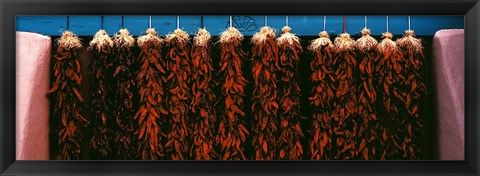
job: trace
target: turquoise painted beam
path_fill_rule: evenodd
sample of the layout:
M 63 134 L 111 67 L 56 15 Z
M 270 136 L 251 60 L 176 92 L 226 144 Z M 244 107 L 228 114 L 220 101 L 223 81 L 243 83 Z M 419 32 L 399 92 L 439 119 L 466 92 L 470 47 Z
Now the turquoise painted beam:
M 137 36 L 142 35 L 149 26 L 149 16 L 124 16 L 122 25 L 122 16 L 104 16 L 102 21 L 102 16 L 69 16 L 69 28 L 76 34 L 80 36 L 93 36 L 102 26 L 111 35 L 118 31 L 122 26 L 128 29 L 133 35 Z M 16 27 L 17 31 L 33 32 L 51 36 L 59 36 L 63 31 L 67 29 L 67 16 L 16 16 Z M 411 28 L 418 35 L 432 35 L 437 31 L 441 29 L 464 29 L 464 16 L 411 16 Z M 220 35 L 229 25 L 229 16 L 180 16 L 180 22 L 179 26 L 190 34 L 195 34 L 199 27 L 206 27 L 209 32 L 216 36 Z M 243 34 L 247 36 L 251 36 L 266 24 L 279 32 L 286 23 L 286 16 L 268 16 L 265 21 L 265 16 L 233 16 L 232 25 L 240 29 Z M 303 36 L 316 36 L 319 32 L 324 30 L 324 16 L 289 16 L 288 22 L 294 33 Z M 177 27 L 177 16 L 152 16 L 151 27 L 155 28 L 161 35 L 165 35 L 174 31 Z M 408 28 L 408 16 L 389 16 L 389 32 L 398 35 L 402 35 Z M 373 35 L 380 35 L 386 31 L 386 16 L 367 16 L 367 27 L 371 29 Z M 347 16 L 346 25 L 347 32 L 353 35 L 358 35 L 361 29 L 365 27 L 365 20 L 364 16 Z M 327 31 L 332 35 L 343 33 L 343 16 L 327 16 L 325 26 Z

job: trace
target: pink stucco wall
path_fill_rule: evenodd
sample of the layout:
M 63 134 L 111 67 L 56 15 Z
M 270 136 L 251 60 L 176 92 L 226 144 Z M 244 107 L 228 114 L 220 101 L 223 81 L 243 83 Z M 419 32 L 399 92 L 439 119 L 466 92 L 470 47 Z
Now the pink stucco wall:
M 437 121 L 439 152 L 438 156 L 440 160 L 464 160 L 464 123 L 464 113 L 465 109 L 464 102 L 464 90 L 465 86 L 464 77 L 465 72 L 464 55 L 464 29 L 452 29 L 450 30 L 441 30 L 436 32 L 433 39 L 433 55 L 434 73 L 436 85 L 435 85 L 438 109 L 437 114 L 438 114 Z
M 49 88 L 49 68 L 51 52 L 51 41 L 50 37 L 38 34 L 25 32 L 16 32 L 16 160 L 49 160 L 49 144 L 48 140 L 49 128 L 49 103 L 46 94 Z

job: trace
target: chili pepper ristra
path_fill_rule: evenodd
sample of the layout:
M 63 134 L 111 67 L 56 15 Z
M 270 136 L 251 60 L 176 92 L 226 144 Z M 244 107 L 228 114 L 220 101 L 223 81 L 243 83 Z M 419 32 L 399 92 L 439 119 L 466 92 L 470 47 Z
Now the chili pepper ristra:
M 333 141 L 332 114 L 336 104 L 335 99 L 335 89 L 336 91 L 335 83 L 336 77 L 333 63 L 334 65 L 335 48 L 326 30 L 319 33 L 320 37 L 312 41 L 308 48 L 313 54 L 313 58 L 310 65 L 312 72 L 310 78 L 313 84 L 313 86 L 309 100 L 313 107 L 314 108 L 313 113 L 311 134 L 314 138 L 309 140 L 309 153 L 307 154 L 308 158 L 315 160 L 326 160 L 333 159 L 332 153 L 335 141 Z
M 244 144 L 249 133 L 245 126 L 245 119 L 244 106 L 245 88 L 247 81 L 242 74 L 242 59 L 243 61 L 248 54 L 243 51 L 241 42 L 244 37 L 235 27 L 230 27 L 220 35 L 221 52 L 220 65 L 221 69 L 218 73 L 219 79 L 219 83 L 221 87 L 221 96 L 217 102 L 218 112 L 218 122 L 219 120 L 218 131 L 215 140 L 217 141 L 216 145 L 219 149 L 219 156 L 221 160 L 246 160 Z
M 404 118 L 399 128 L 402 129 L 404 140 L 398 145 L 401 145 L 403 153 L 403 158 L 410 159 L 422 159 L 422 144 L 424 132 L 423 127 L 423 119 L 425 103 L 425 97 L 427 93 L 426 83 L 424 78 L 425 76 L 425 58 L 423 52 L 423 47 L 420 39 L 414 38 L 414 31 L 410 30 L 406 30 L 404 36 L 396 41 L 399 47 L 402 52 L 405 63 L 405 79 L 402 87 L 406 93 L 401 100 L 405 103 L 402 107 L 402 113 Z
M 111 78 L 112 72 L 111 72 L 113 64 L 112 59 L 113 41 L 103 28 L 97 32 L 90 43 L 89 50 L 92 51 L 92 59 L 89 66 L 89 70 L 91 77 L 91 87 L 90 91 L 92 98 L 90 104 L 90 108 L 92 115 L 93 135 L 90 143 L 92 159 L 106 159 L 111 158 L 112 154 L 111 154 L 113 147 L 113 139 L 114 129 L 112 129 L 113 117 L 112 111 L 114 107 L 113 100 L 114 102 L 113 95 L 114 96 Z
M 82 77 L 80 73 L 80 66 L 79 57 L 82 44 L 78 37 L 68 30 L 63 32 L 62 36 L 58 39 L 56 41 L 57 46 L 55 54 L 53 56 L 54 61 L 53 74 L 55 81 L 48 93 L 50 100 L 53 100 L 53 115 L 51 124 L 52 130 L 51 134 L 54 141 L 55 159 L 62 160 L 67 160 L 80 159 L 80 144 L 83 139 L 82 130 L 89 123 L 82 113 L 86 106 L 79 89 L 82 82 Z
M 359 58 L 358 71 L 358 82 L 357 86 L 358 94 L 358 100 L 356 108 L 356 113 L 359 119 L 359 124 L 358 137 L 356 141 L 358 155 L 357 158 L 363 160 L 377 159 L 378 141 L 378 137 L 377 133 L 379 128 L 380 128 L 377 116 L 376 105 L 377 94 L 374 85 L 374 66 L 377 55 L 376 48 L 378 43 L 375 38 L 370 36 L 370 29 L 365 28 L 361 31 L 362 37 L 356 40 L 356 48 L 358 53 L 357 58 Z
M 167 70 L 167 94 L 167 107 L 169 111 L 168 128 L 169 133 L 167 135 L 168 141 L 165 145 L 168 159 L 179 160 L 189 159 L 189 146 L 190 148 L 189 140 L 190 130 L 187 124 L 188 119 L 191 107 L 191 92 L 190 88 L 191 74 L 191 68 L 189 35 L 184 31 L 180 29 L 176 29 L 173 33 L 166 36 L 166 40 L 168 45 L 168 53 L 166 58 Z
M 218 157 L 214 148 L 214 144 L 216 129 L 215 125 L 217 120 L 216 111 L 214 107 L 214 103 L 216 96 L 213 91 L 214 86 L 213 81 L 212 52 L 211 47 L 212 47 L 211 36 L 209 32 L 204 28 L 199 29 L 199 30 L 194 38 L 194 44 L 192 48 L 192 93 L 192 108 L 191 125 L 192 132 L 191 137 L 192 145 L 190 151 L 191 158 L 197 160 L 210 160 L 215 159 Z
M 303 52 L 300 40 L 297 36 L 291 33 L 291 29 L 288 25 L 282 28 L 282 35 L 276 39 L 279 50 L 279 64 L 280 70 L 278 70 L 278 81 L 279 83 L 277 89 L 279 90 L 277 100 L 280 106 L 279 115 L 280 124 L 279 129 L 280 132 L 277 140 L 278 144 L 276 157 L 277 159 L 296 160 L 300 160 L 304 152 L 301 140 L 304 136 L 299 120 L 301 115 L 300 112 L 300 100 L 301 92 L 299 84 L 298 65 L 300 61 L 300 56 Z
M 255 155 L 254 159 L 259 160 L 271 160 L 275 158 L 275 151 L 277 151 L 277 134 L 278 125 L 277 114 L 279 107 L 277 101 L 277 81 L 276 72 L 280 69 L 278 63 L 278 48 L 275 39 L 275 33 L 272 28 L 266 26 L 261 28 L 259 32 L 255 33 L 252 38 L 252 72 L 254 83 L 254 88 L 252 96 L 252 102 L 253 122 L 252 131 L 253 139 L 252 143 L 255 151 Z
M 137 147 L 137 139 L 134 134 L 136 128 L 134 119 L 133 118 L 136 112 L 134 105 L 134 100 L 133 100 L 135 88 L 135 79 L 133 67 L 134 55 L 132 50 L 135 45 L 135 39 L 132 37 L 127 29 L 122 29 L 113 37 L 114 45 L 115 45 L 114 50 L 115 56 L 113 60 L 113 73 L 115 96 L 114 106 L 112 110 L 114 111 L 113 115 L 115 120 L 115 126 L 114 144 L 115 158 L 122 159 L 135 159 Z
M 333 62 L 335 71 L 335 79 L 334 83 L 336 88 L 336 104 L 334 110 L 331 115 L 333 120 L 333 130 L 335 145 L 332 154 L 334 159 L 354 159 L 356 155 L 356 151 L 355 140 L 358 134 L 357 132 L 358 128 L 355 109 L 357 104 L 357 97 L 356 78 L 354 72 L 357 65 L 356 62 L 355 42 L 348 33 L 343 33 L 336 37 L 334 42 L 336 51 Z
M 165 69 L 166 65 L 164 57 L 161 54 L 161 48 L 164 40 L 159 37 L 153 27 L 146 30 L 146 35 L 139 37 L 137 41 L 138 45 L 141 49 L 140 53 L 137 60 L 140 67 L 137 74 L 136 80 L 140 98 L 139 103 L 140 107 L 134 117 L 135 123 L 138 128 L 135 132 L 138 137 L 139 145 L 137 150 L 140 158 L 144 160 L 155 160 L 162 159 L 165 155 L 163 139 L 165 135 L 164 132 L 164 126 L 168 113 L 165 107 L 165 90 L 164 85 L 166 81 L 165 76 Z
M 398 128 L 397 126 L 401 119 L 399 108 L 401 102 L 399 98 L 402 90 L 400 89 L 401 81 L 405 77 L 402 72 L 404 65 L 405 65 L 402 54 L 395 42 L 391 40 L 393 36 L 390 32 L 383 33 L 383 38 L 378 45 L 377 49 L 379 53 L 375 69 L 378 75 L 378 86 L 377 90 L 381 91 L 382 99 L 379 99 L 383 105 L 381 110 L 379 110 L 381 124 L 378 133 L 381 134 L 379 157 L 383 160 L 388 159 L 398 159 L 400 149 L 401 149 L 397 141 L 399 138 Z

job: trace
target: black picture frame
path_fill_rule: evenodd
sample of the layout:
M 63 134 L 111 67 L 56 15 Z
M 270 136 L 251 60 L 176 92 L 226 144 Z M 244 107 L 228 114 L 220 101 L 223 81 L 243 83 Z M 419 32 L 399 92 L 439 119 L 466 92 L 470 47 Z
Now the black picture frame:
M 0 105 L 0 171 L 1 175 L 157 175 L 279 175 L 459 175 L 470 176 L 479 175 L 480 163 L 479 129 L 480 125 L 478 118 L 478 95 L 480 47 L 480 4 L 478 0 L 390 0 L 386 1 L 378 0 L 237 0 L 226 1 L 222 0 L 205 0 L 201 1 L 191 0 L 165 0 L 157 1 L 141 0 L 137 1 L 131 0 L 90 0 L 86 1 L 78 0 L 0 0 L 0 10 L 1 14 L 0 27 L 0 55 Z M 392 15 L 465 15 L 465 21 L 465 161 L 302 161 L 16 161 L 15 156 L 15 68 L 15 15 L 21 15 L 246 15 Z

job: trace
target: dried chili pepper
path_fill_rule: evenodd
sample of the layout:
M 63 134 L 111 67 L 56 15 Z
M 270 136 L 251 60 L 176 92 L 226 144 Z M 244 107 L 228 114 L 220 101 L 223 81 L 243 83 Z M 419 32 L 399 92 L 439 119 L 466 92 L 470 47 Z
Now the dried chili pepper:
M 192 131 L 191 136 L 192 145 L 190 151 L 191 158 L 197 160 L 211 160 L 217 158 L 217 154 L 214 149 L 215 132 L 216 112 L 214 104 L 216 97 L 213 91 L 214 86 L 212 76 L 214 70 L 212 66 L 212 58 L 211 47 L 212 45 L 210 33 L 205 29 L 201 28 L 194 38 L 194 44 L 192 48 L 192 87 L 192 106 L 191 127 Z
M 400 100 L 403 102 L 404 106 L 401 107 L 403 118 L 399 127 L 399 131 L 402 132 L 403 140 L 401 140 L 401 144 L 399 144 L 402 148 L 403 153 L 402 158 L 407 159 L 421 159 L 422 144 L 424 132 L 423 129 L 423 119 L 422 114 L 425 101 L 425 95 L 427 94 L 427 90 L 424 78 L 425 73 L 423 64 L 424 65 L 425 60 L 421 40 L 414 37 L 414 32 L 410 30 L 406 30 L 403 38 L 401 38 L 396 41 L 403 55 L 403 59 L 405 63 L 404 68 L 405 77 L 403 79 L 402 84 L 403 92 L 405 93 Z
M 188 117 L 191 108 L 189 104 L 191 100 L 190 84 L 191 78 L 191 68 L 189 36 L 187 33 L 180 29 L 176 29 L 172 34 L 167 35 L 166 39 L 169 47 L 166 61 L 167 67 L 167 91 L 167 107 L 170 113 L 169 114 L 168 125 L 169 125 L 168 141 L 165 145 L 168 159 L 179 160 L 188 159 L 190 145 L 188 139 L 190 134 L 190 130 L 187 125 Z
M 356 107 L 356 113 L 359 119 L 359 124 L 358 137 L 356 141 L 357 149 L 357 159 L 367 160 L 372 159 L 377 159 L 378 141 L 379 140 L 377 132 L 380 127 L 377 116 L 376 107 L 376 101 L 377 95 L 374 85 L 374 62 L 377 56 L 376 48 L 378 43 L 374 38 L 370 36 L 370 30 L 365 27 L 362 31 L 362 37 L 356 40 L 356 46 L 358 53 L 357 57 L 361 60 L 358 65 L 359 77 L 357 86 L 358 104 Z
M 336 88 L 334 84 L 335 83 L 336 77 L 333 64 L 334 64 L 335 48 L 329 37 L 328 33 L 325 30 L 319 33 L 319 38 L 312 41 L 308 49 L 313 53 L 313 58 L 310 65 L 312 72 L 310 79 L 314 83 L 309 100 L 314 108 L 312 122 L 312 128 L 311 132 L 314 139 L 310 139 L 309 146 L 310 150 L 308 154 L 308 158 L 315 160 L 324 160 L 333 159 L 332 152 L 334 150 L 332 138 L 333 134 L 331 115 L 335 107 L 335 92 Z
M 80 70 L 79 55 L 82 45 L 78 37 L 70 31 L 65 31 L 62 35 L 56 42 L 58 46 L 54 55 L 53 56 L 55 62 L 53 69 L 55 80 L 48 94 L 53 102 L 52 133 L 53 138 L 56 142 L 54 147 L 56 151 L 55 155 L 55 159 L 60 160 L 80 159 L 80 144 L 83 139 L 82 130 L 88 123 L 88 122 L 81 113 L 84 108 L 85 110 L 85 103 L 79 91 L 80 86 L 82 83 L 82 77 L 80 74 Z
M 334 150 L 331 151 L 334 159 L 345 159 L 343 160 L 354 159 L 356 152 L 355 140 L 357 136 L 358 125 L 355 111 L 357 98 L 356 85 L 356 78 L 354 77 L 354 73 L 356 66 L 355 40 L 351 39 L 349 34 L 343 33 L 334 40 L 336 52 L 333 63 L 335 71 L 335 79 L 334 84 L 336 88 L 336 103 L 335 108 L 331 115 L 334 123 L 332 124 L 334 137 Z
M 215 136 L 216 145 L 219 149 L 219 159 L 224 160 L 246 160 L 244 144 L 249 133 L 245 126 L 245 121 L 242 117 L 246 114 L 243 112 L 244 104 L 243 100 L 245 88 L 247 81 L 242 74 L 242 60 L 248 55 L 242 49 L 242 44 L 243 36 L 236 28 L 230 27 L 220 35 L 221 51 L 220 66 L 221 68 L 218 73 L 219 77 L 219 84 L 221 84 L 221 96 L 216 104 L 218 108 L 218 116 L 219 122 L 217 135 Z
M 138 127 L 135 133 L 138 137 L 139 144 L 137 152 L 143 160 L 154 160 L 163 158 L 165 154 L 163 146 L 162 139 L 166 135 L 162 133 L 163 128 L 162 127 L 166 121 L 168 113 L 164 106 L 165 106 L 164 99 L 164 84 L 166 80 L 165 75 L 165 70 L 166 64 L 164 59 L 161 54 L 161 47 L 164 41 L 159 37 L 154 29 L 152 27 L 146 31 L 147 34 L 138 38 L 137 42 L 141 50 L 137 60 L 140 67 L 137 74 L 136 80 L 140 96 L 139 103 L 140 107 L 133 119 L 138 121 L 135 125 Z
M 135 128 L 133 116 L 135 115 L 135 110 L 133 106 L 133 101 L 135 82 L 134 73 L 132 69 L 132 65 L 135 59 L 132 50 L 135 44 L 135 39 L 132 37 L 127 29 L 121 29 L 118 34 L 114 35 L 113 40 L 115 45 L 114 52 L 115 56 L 113 60 L 113 77 L 114 81 L 113 85 L 115 92 L 114 109 L 112 114 L 115 120 L 115 126 L 114 143 L 115 159 L 135 159 L 137 142 L 135 135 L 134 137 Z
M 398 134 L 398 125 L 400 122 L 401 115 L 399 113 L 399 106 L 401 102 L 399 99 L 402 90 L 400 88 L 401 83 L 404 76 L 402 73 L 403 68 L 405 64 L 403 60 L 403 56 L 396 44 L 390 39 L 394 36 L 390 33 L 386 32 L 383 34 L 383 38 L 378 45 L 377 48 L 379 54 L 376 61 L 375 71 L 378 76 L 378 86 L 377 90 L 381 92 L 382 99 L 379 99 L 383 105 L 383 108 L 379 110 L 380 117 L 380 126 L 378 134 L 381 134 L 380 146 L 379 149 L 381 149 L 379 158 L 383 160 L 388 159 L 398 159 L 401 148 L 398 142 L 399 138 Z
M 275 40 L 275 33 L 272 28 L 266 26 L 261 28 L 259 32 L 253 35 L 252 40 L 253 45 L 252 50 L 252 72 L 254 83 L 254 88 L 252 96 L 253 128 L 252 126 L 253 138 L 252 142 L 255 152 L 255 160 L 271 160 L 275 158 L 275 154 L 277 150 L 277 129 L 279 124 L 277 119 L 277 112 L 279 108 L 277 101 L 277 83 L 276 72 L 280 69 L 278 63 L 278 49 Z
M 298 37 L 291 33 L 291 29 L 288 25 L 282 28 L 283 34 L 277 38 L 277 42 L 279 49 L 279 64 L 280 68 L 278 76 L 280 77 L 278 88 L 279 91 L 277 99 L 280 105 L 280 125 L 279 127 L 281 131 L 278 139 L 277 140 L 278 145 L 276 157 L 277 159 L 300 160 L 303 154 L 303 147 L 301 144 L 301 140 L 304 136 L 299 120 L 300 116 L 300 87 L 298 81 L 299 77 L 298 72 L 298 65 L 300 60 L 300 56 L 303 52 L 303 50 Z
M 110 159 L 111 157 L 113 135 L 114 131 L 111 127 L 110 129 L 113 118 L 112 110 L 114 106 L 113 101 L 113 89 L 111 79 L 112 57 L 113 42 L 108 34 L 104 30 L 100 30 L 95 35 L 93 39 L 90 43 L 89 50 L 92 50 L 92 59 L 89 67 L 89 71 L 92 78 L 91 81 L 91 87 L 90 91 L 92 98 L 90 104 L 90 109 L 93 115 L 92 119 L 93 131 L 92 138 L 90 142 L 91 152 L 92 159 Z

